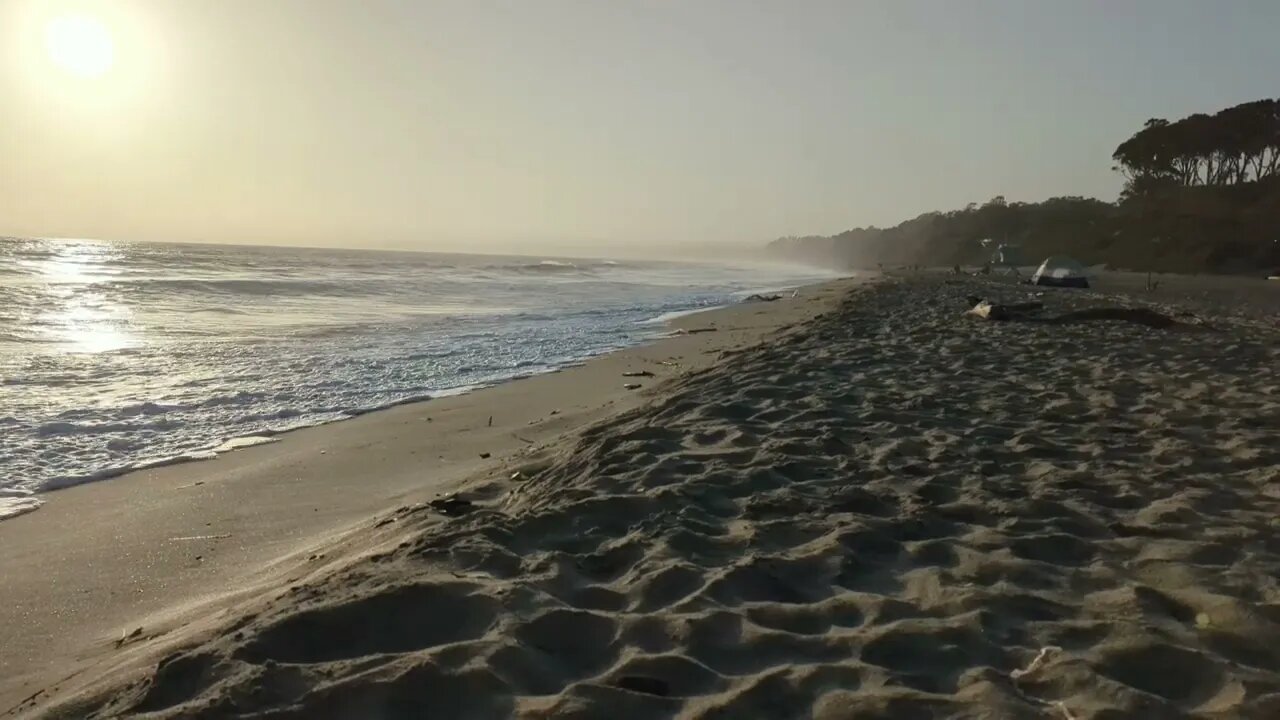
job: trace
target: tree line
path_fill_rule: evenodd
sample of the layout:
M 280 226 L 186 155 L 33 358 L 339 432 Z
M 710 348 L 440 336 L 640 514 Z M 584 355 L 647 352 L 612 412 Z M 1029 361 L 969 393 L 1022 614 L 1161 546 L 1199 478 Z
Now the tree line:
M 1115 167 L 1126 179 L 1125 197 L 1168 186 L 1231 185 L 1260 181 L 1280 175 L 1280 99 L 1264 99 L 1229 107 L 1212 115 L 1199 113 L 1171 122 L 1157 117 L 1147 121 L 1142 129 L 1118 146 L 1113 155 Z
M 1200 113 L 1172 122 L 1154 118 L 1116 148 L 1112 159 L 1127 182 L 1116 202 L 1080 197 L 1058 197 L 1035 203 L 1010 202 L 1001 196 L 957 210 L 927 213 L 889 228 L 857 228 L 834 235 L 780 238 L 769 245 L 775 255 L 821 264 L 873 268 L 879 263 L 941 265 L 982 263 L 991 258 L 993 246 L 1003 243 L 1018 246 L 1030 263 L 1052 254 L 1067 254 L 1089 264 L 1104 263 L 1119 269 L 1189 272 L 1245 272 L 1280 267 L 1280 99 L 1244 103 L 1210 115 Z

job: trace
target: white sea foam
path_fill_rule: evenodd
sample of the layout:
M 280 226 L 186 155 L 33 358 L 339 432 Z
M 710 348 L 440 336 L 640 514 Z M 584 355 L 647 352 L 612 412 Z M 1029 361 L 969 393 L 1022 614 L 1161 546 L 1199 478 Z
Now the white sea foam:
M 0 410 L 0 518 L 40 507 L 40 492 L 167 463 L 212 457 L 254 438 L 269 440 L 284 431 L 343 419 L 392 405 L 462 392 L 516 377 L 546 372 L 661 334 L 664 319 L 732 302 L 753 288 L 817 280 L 816 274 L 773 269 L 565 259 L 0 239 Z

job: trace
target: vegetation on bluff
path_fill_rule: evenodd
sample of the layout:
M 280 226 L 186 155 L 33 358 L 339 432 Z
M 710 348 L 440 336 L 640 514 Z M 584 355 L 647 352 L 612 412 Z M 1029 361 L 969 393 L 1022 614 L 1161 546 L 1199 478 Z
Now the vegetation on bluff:
M 948 212 L 929 212 L 890 228 L 857 228 L 832 236 L 782 237 L 769 245 L 774 254 L 810 262 L 851 267 L 874 267 L 877 263 L 942 265 L 982 263 L 989 259 L 994 244 L 1017 244 L 1028 261 L 1056 253 L 1069 254 L 1089 264 L 1104 263 L 1116 268 L 1187 272 L 1247 272 L 1280 266 L 1280 99 L 1243 103 L 1212 115 L 1198 114 L 1172 122 L 1155 118 L 1118 146 L 1111 159 L 1127 182 L 1116 202 L 1080 197 L 1058 197 L 1035 203 L 1007 202 L 1003 196 Z

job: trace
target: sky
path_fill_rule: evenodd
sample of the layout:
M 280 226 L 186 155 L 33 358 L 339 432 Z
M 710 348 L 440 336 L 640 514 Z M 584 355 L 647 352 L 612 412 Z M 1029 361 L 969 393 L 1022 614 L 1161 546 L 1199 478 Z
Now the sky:
M 0 0 L 0 234 L 497 252 L 758 245 L 780 235 L 833 234 L 858 225 L 891 225 L 925 211 L 956 208 L 997 195 L 1027 202 L 1061 194 L 1115 198 L 1120 186 L 1109 155 L 1149 117 L 1175 118 L 1278 94 L 1280 3 L 1270 0 L 839 0 L 505 0 Z M 58 34 L 69 16 L 99 32 Z M 101 34 L 108 38 L 108 61 L 102 61 Z

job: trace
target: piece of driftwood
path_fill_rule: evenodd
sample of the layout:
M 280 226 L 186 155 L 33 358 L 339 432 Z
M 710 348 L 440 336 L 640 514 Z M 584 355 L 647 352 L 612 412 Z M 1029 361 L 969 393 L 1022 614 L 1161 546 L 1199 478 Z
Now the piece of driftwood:
M 1081 322 L 1118 320 L 1139 324 L 1158 329 L 1168 329 L 1186 331 L 1203 331 L 1212 329 L 1204 325 L 1187 323 L 1147 308 L 1128 308 L 1108 307 L 1068 312 L 1054 317 L 1044 318 L 1040 321 L 1055 324 L 1068 324 Z
M 449 516 L 459 516 L 475 510 L 477 506 L 471 501 L 467 499 L 454 496 L 446 497 L 430 501 L 429 504 L 432 508 L 444 515 Z
M 1138 324 L 1157 329 L 1197 332 L 1212 330 L 1207 325 L 1188 323 L 1146 308 L 1103 307 L 1072 311 L 1053 316 L 1043 316 L 1039 314 L 1043 307 L 1043 303 L 1029 303 L 998 305 L 986 300 L 979 300 L 967 314 L 991 321 L 1014 321 L 1061 325 L 1099 321 L 1122 321 Z
M 1002 305 L 994 304 L 986 300 L 979 300 L 973 306 L 969 313 L 986 320 L 1000 321 L 1020 319 L 1029 319 L 1036 313 L 1043 309 L 1043 304 L 1038 302 Z

